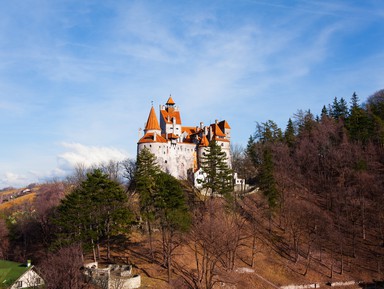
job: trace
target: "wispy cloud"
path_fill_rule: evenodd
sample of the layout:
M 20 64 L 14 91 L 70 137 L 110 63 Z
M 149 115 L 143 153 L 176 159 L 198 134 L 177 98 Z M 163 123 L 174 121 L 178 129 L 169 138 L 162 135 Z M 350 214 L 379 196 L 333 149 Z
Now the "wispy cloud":
M 64 169 L 73 168 L 77 165 L 83 165 L 86 167 L 96 166 L 111 161 L 121 161 L 127 158 L 128 154 L 122 151 L 115 148 L 109 147 L 87 146 L 77 143 L 62 143 L 62 145 L 67 151 L 59 155 L 58 158 L 59 167 Z

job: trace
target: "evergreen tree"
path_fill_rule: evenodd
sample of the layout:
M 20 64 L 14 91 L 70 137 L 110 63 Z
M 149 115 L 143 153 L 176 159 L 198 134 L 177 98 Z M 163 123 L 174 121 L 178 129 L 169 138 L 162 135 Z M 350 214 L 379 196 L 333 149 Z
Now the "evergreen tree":
M 172 258 L 174 250 L 177 246 L 175 242 L 175 236 L 177 232 L 184 232 L 188 230 L 191 223 L 191 218 L 184 193 L 180 183 L 177 179 L 166 173 L 162 172 L 157 175 L 157 188 L 155 196 L 155 200 L 156 218 L 160 223 L 162 235 L 163 255 L 163 261 L 165 266 L 168 270 L 168 281 L 170 281 L 171 268 L 172 264 Z
M 161 171 L 156 161 L 156 156 L 150 152 L 147 148 L 142 149 L 137 158 L 136 170 L 135 175 L 135 179 L 136 189 L 139 194 L 140 204 L 141 213 L 145 216 L 146 219 L 152 220 L 154 217 L 154 198 L 156 187 L 157 176 Z
M 136 189 L 139 194 L 141 216 L 143 217 L 147 224 L 147 229 L 149 236 L 152 258 L 154 258 L 153 252 L 152 231 L 152 223 L 155 219 L 155 198 L 157 187 L 157 180 L 158 176 L 161 172 L 160 168 L 156 161 L 156 156 L 150 152 L 146 147 L 138 154 L 137 160 L 135 178 Z
M 289 118 L 288 123 L 286 129 L 284 133 L 284 139 L 287 145 L 291 148 L 292 148 L 295 142 L 296 137 L 295 136 L 295 131 L 293 123 L 291 119 L 292 118 Z
M 212 140 L 203 155 L 201 162 L 201 167 L 206 175 L 204 179 L 200 183 L 202 184 L 202 188 L 207 190 L 211 197 L 217 194 L 225 196 L 229 196 L 229 194 L 233 189 L 232 176 L 232 172 L 227 163 L 227 159 L 228 157 L 225 152 L 222 151 L 221 148 L 215 140 Z
M 246 158 L 250 160 L 251 163 L 255 166 L 256 166 L 261 163 L 261 161 L 258 153 L 257 152 L 255 141 L 255 138 L 251 135 L 248 140 L 246 150 Z
M 341 98 L 340 101 L 335 97 L 333 102 L 332 105 L 332 109 L 330 114 L 333 118 L 337 120 L 341 119 L 345 119 L 348 115 L 348 107 L 347 103 L 344 98 Z
M 352 111 L 352 110 L 360 107 L 359 103 L 359 99 L 356 93 L 357 92 L 354 92 L 351 98 L 351 106 L 350 111 Z
M 59 237 L 56 243 L 58 245 L 69 244 L 81 241 L 84 246 L 92 248 L 96 259 L 96 249 L 102 241 L 106 241 L 107 253 L 107 258 L 110 258 L 110 238 L 127 231 L 132 221 L 132 215 L 127 206 L 127 196 L 118 182 L 109 179 L 99 168 L 87 173 L 86 179 L 69 194 L 63 199 L 57 210 L 58 213 L 55 221 L 59 227 Z
M 344 119 L 348 117 L 348 107 L 347 103 L 344 98 L 341 98 L 339 102 L 339 106 L 340 112 L 339 118 Z
M 261 143 L 278 142 L 282 141 L 283 139 L 283 135 L 281 130 L 275 122 L 271 120 L 266 121 L 268 122 L 262 123 L 257 123 L 256 125 L 255 140 L 256 140 Z
M 260 167 L 259 179 L 259 183 L 260 189 L 264 195 L 267 199 L 269 207 L 273 209 L 277 206 L 278 202 L 278 193 L 274 176 L 274 169 L 273 158 L 272 153 L 270 148 L 266 146 L 263 151 L 263 161 Z
M 315 122 L 314 117 L 310 110 L 306 110 L 306 111 L 300 109 L 294 114 L 295 121 L 294 123 L 299 136 L 302 135 L 309 135 L 311 134 L 314 127 Z
M 329 116 L 328 111 L 325 105 L 324 105 L 321 111 L 321 118 L 328 117 Z
M 351 103 L 349 115 L 346 122 L 346 126 L 348 130 L 351 140 L 359 142 L 365 144 L 372 139 L 374 128 L 372 119 L 366 111 L 360 106 L 358 97 L 356 93 L 354 92 L 351 98 Z

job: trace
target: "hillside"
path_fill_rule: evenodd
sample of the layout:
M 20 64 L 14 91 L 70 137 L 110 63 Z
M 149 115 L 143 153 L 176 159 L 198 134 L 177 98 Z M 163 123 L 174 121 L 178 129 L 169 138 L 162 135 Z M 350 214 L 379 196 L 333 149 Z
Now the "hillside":
M 233 152 L 233 169 L 252 186 L 250 190 L 233 193 L 230 170 L 222 160 L 220 146 L 212 142 L 204 155 L 205 170 L 209 176 L 203 184 L 208 194 L 203 196 L 186 181 L 181 182 L 160 170 L 155 155 L 145 149 L 140 152 L 135 165 L 131 164 L 125 173 L 133 176 L 129 185 L 118 182 L 116 169 L 120 164 L 112 164 L 113 168 L 102 167 L 79 172 L 65 182 L 42 184 L 30 191 L 4 191 L 1 195 L 3 202 L 0 223 L 0 254 L 2 259 L 24 260 L 32 259 L 45 275 L 50 277 L 52 289 L 77 289 L 86 286 L 80 272 L 84 259 L 95 260 L 101 263 L 133 264 L 135 272 L 142 276 L 143 288 L 191 288 L 204 289 L 227 288 L 278 288 L 282 286 L 317 284 L 323 287 L 327 284 L 348 284 L 348 288 L 379 286 L 384 277 L 384 111 L 383 90 L 369 98 L 365 107 L 360 106 L 354 93 L 349 109 L 345 100 L 335 99 L 333 104 L 323 108 L 322 115 L 315 118 L 310 111 L 299 111 L 283 132 L 272 120 L 258 124 L 245 150 Z M 65 285 L 68 280 L 76 280 L 76 285 Z M 60 275 L 55 275 L 57 268 L 63 268 Z
M 305 231 L 305 227 L 299 229 L 299 224 L 306 224 L 302 218 L 295 228 L 293 223 L 288 224 L 287 216 L 277 212 L 271 221 L 268 216 L 268 207 L 262 194 L 254 193 L 238 199 L 239 210 L 246 221 L 242 223 L 240 231 L 236 231 L 231 219 L 219 219 L 224 222 L 227 230 L 219 231 L 230 239 L 238 234 L 240 240 L 236 245 L 236 259 L 232 270 L 224 269 L 220 264 L 217 269 L 218 278 L 230 288 L 268 288 L 274 288 L 272 284 L 279 286 L 286 286 L 292 284 L 305 284 L 334 282 L 339 281 L 363 281 L 367 283 L 382 279 L 383 275 L 377 271 L 376 263 L 361 257 L 367 248 L 360 246 L 354 258 L 345 254 L 342 266 L 340 256 L 325 241 L 320 248 L 312 236 Z M 167 283 L 167 271 L 161 261 L 161 242 L 155 242 L 156 260 L 150 261 L 148 235 L 143 231 L 133 228 L 128 240 L 122 242 L 117 239 L 114 243 L 112 251 L 112 260 L 124 263 L 128 262 L 133 264 L 136 272 L 142 275 L 143 288 L 181 288 L 183 274 L 181 269 L 193 270 L 196 259 L 192 250 L 194 237 L 190 235 L 183 236 L 184 240 L 175 252 L 175 266 L 173 270 L 171 283 Z M 64 196 L 63 185 L 42 185 L 35 192 L 19 198 L 8 204 L 17 204 L 16 208 L 36 206 L 33 197 L 37 194 L 39 200 L 52 200 L 52 196 Z M 196 200 L 194 196 L 196 192 L 184 182 L 184 189 L 191 200 Z M 298 238 L 298 253 L 292 245 L 295 230 Z M 303 204 L 316 207 L 316 199 L 308 198 Z M 153 235 L 155 240 L 161 240 L 161 235 L 159 231 Z M 42 248 L 30 242 L 27 248 Z M 370 247 L 373 239 L 367 238 L 365 244 Z M 218 213 L 223 205 L 220 201 L 217 205 Z M 110 263 L 101 256 L 100 262 Z M 35 251 L 34 258 L 38 263 L 39 258 Z M 13 243 L 14 246 L 20 246 L 19 242 Z M 345 251 L 351 250 L 346 246 Z M 309 244 L 314 249 L 309 249 Z

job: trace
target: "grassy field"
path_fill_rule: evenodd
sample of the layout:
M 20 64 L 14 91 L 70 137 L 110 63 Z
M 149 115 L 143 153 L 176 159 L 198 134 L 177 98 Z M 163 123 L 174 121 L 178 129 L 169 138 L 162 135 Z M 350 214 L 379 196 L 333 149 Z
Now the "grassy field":
M 36 194 L 35 193 L 31 193 L 26 195 L 25 195 L 11 200 L 7 202 L 0 204 L 0 211 L 2 210 L 6 210 L 14 206 L 21 205 L 24 203 L 26 203 L 27 204 L 32 202 L 35 197 Z
M 10 285 L 14 283 L 23 273 L 27 271 L 27 269 L 26 265 L 14 262 L 2 260 L 0 260 L 0 288 L 6 288 Z

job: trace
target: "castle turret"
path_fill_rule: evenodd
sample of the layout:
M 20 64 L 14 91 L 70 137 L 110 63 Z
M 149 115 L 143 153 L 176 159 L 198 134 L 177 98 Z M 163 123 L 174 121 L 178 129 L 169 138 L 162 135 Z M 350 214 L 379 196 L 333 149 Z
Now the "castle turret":
M 180 114 L 179 110 L 171 96 L 170 96 L 167 101 L 165 106 L 161 106 L 160 109 L 160 123 L 162 134 L 164 134 L 167 140 L 168 139 L 172 139 L 179 137 L 182 133 L 182 126 L 181 121 Z
M 166 141 L 161 135 L 161 129 L 154 109 L 152 105 L 148 118 L 148 119 L 145 125 L 144 134 L 144 136 L 139 140 L 138 145 L 138 153 L 142 148 L 147 147 L 147 146 L 147 144 L 152 143 L 166 143 Z M 148 147 L 153 148 L 151 144 Z
M 161 129 L 154 109 L 152 105 L 144 131 L 144 133 L 149 133 L 156 132 L 159 134 L 161 134 Z
M 144 135 L 138 142 L 138 153 L 144 148 L 148 149 L 154 154 L 161 169 L 179 179 L 186 179 L 194 174 L 200 167 L 200 162 L 203 158 L 203 154 L 208 148 L 209 142 L 213 140 L 218 142 L 222 150 L 226 153 L 229 166 L 231 161 L 230 152 L 230 127 L 226 121 L 220 121 L 216 120 L 213 124 L 205 126 L 202 121 L 199 126 L 182 126 L 182 123 L 179 109 L 170 95 L 167 102 L 160 106 L 160 118 L 158 119 L 152 105 L 144 131 Z

